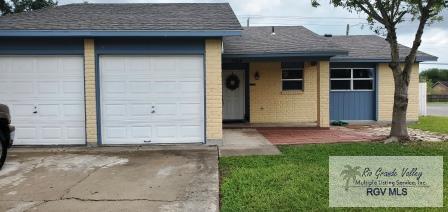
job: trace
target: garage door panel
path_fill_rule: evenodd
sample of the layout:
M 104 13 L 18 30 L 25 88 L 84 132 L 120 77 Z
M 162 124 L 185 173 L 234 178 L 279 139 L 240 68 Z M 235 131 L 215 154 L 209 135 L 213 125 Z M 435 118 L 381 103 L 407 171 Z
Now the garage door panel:
M 150 140 L 154 143 L 187 143 L 202 142 L 204 134 L 203 125 L 204 120 L 203 89 L 203 61 L 201 56 L 102 56 L 100 60 L 101 95 L 102 115 L 102 128 L 104 132 L 103 143 L 108 144 L 128 144 L 135 143 L 140 144 Z M 110 111 L 107 107 L 112 103 L 126 105 L 126 114 Z M 120 126 L 124 129 L 119 137 L 112 136 L 111 127 L 116 127 Z M 120 71 L 116 70 L 111 71 L 109 62 L 124 69 Z M 115 113 L 123 116 L 112 115 Z M 111 82 L 116 83 L 111 86 Z
M 37 90 L 39 95 L 49 95 L 53 94 L 54 95 L 59 93 L 60 92 L 60 88 L 59 81 L 41 81 L 39 82 L 38 83 Z
M 177 128 L 176 126 L 164 125 L 166 126 L 160 125 L 154 127 L 156 137 L 162 139 L 170 138 L 174 138 L 177 136 L 177 132 L 178 132 L 176 128 Z
M 143 94 L 147 94 L 148 92 L 151 88 L 151 83 L 150 83 L 147 81 L 129 81 L 128 84 L 128 92 L 133 93 Z
M 59 65 L 60 61 L 58 59 L 50 58 L 42 58 L 38 59 L 35 59 L 35 65 L 36 70 L 39 70 L 39 73 L 42 74 L 53 75 L 57 75 L 61 72 L 61 68 L 63 68 Z
M 152 127 L 147 127 L 135 126 L 130 129 L 131 131 L 131 136 L 132 138 L 142 140 L 142 141 L 146 139 L 150 139 L 152 136 Z
M 177 103 L 154 103 L 154 109 L 156 112 L 152 115 L 157 116 L 176 116 L 178 113 L 178 108 Z
M 178 88 L 177 82 L 173 81 L 156 81 L 151 84 L 151 90 L 150 92 L 154 94 L 159 94 L 163 93 L 164 94 L 168 94 L 179 93 Z
M 39 104 L 37 109 L 38 111 L 37 115 L 42 118 L 45 119 L 47 118 L 60 119 L 62 114 L 61 113 L 61 109 L 59 104 Z
M 182 81 L 184 82 L 180 82 L 180 88 L 183 92 L 185 95 L 185 93 L 190 94 L 192 93 L 195 94 L 201 93 L 201 89 L 203 88 L 203 83 L 200 81 Z
M 120 104 L 105 104 L 103 108 L 104 109 L 104 113 L 105 117 L 117 117 L 121 118 L 126 116 L 126 105 Z
M 64 96 L 77 97 L 82 97 L 82 94 L 84 93 L 80 93 L 79 90 L 83 90 L 83 81 L 79 80 L 75 81 L 71 80 L 70 81 L 66 80 L 62 82 L 62 91 Z
M 141 75 L 145 75 L 150 72 L 149 66 L 150 68 L 150 61 L 148 58 L 142 57 L 137 57 L 131 58 L 133 57 L 130 57 L 126 58 L 126 71 L 129 77 L 130 76 Z
M 122 72 L 125 71 L 125 67 L 126 63 L 125 62 L 125 58 L 113 57 L 102 57 L 100 63 L 100 64 L 102 71 L 106 72 L 111 75 L 116 74 L 122 75 Z
M 25 126 L 17 125 L 16 128 L 15 136 L 16 140 L 20 140 L 18 141 L 25 140 L 29 140 L 36 139 L 37 137 L 37 129 L 33 126 Z
M 10 92 L 12 91 L 17 95 L 26 95 L 31 96 L 29 95 L 34 95 L 34 83 L 31 81 L 26 81 L 20 80 L 22 81 L 17 81 L 13 80 L 13 81 L 8 82 L 8 86 L 5 90 Z
M 79 59 L 74 57 L 73 58 L 69 57 L 62 60 L 64 61 L 60 63 L 61 69 L 61 75 L 62 73 L 65 77 L 76 76 L 83 76 L 84 74 L 85 73 L 78 71 L 84 69 L 83 65 L 85 64 L 79 62 Z
M 181 107 L 180 113 L 182 116 L 195 117 L 200 116 L 202 113 L 203 112 L 201 106 L 200 108 L 200 104 L 194 103 L 182 103 L 184 104 L 180 104 L 180 109 Z
M 20 57 L 18 58 L 14 58 L 14 61 L 11 61 L 11 63 L 10 70 L 17 74 L 30 74 L 35 72 L 35 67 L 34 69 L 35 63 L 35 59 L 33 58 L 24 57 Z
M 109 95 L 121 94 L 125 94 L 125 90 L 126 84 L 125 82 L 115 81 L 106 81 L 102 83 L 102 87 L 104 90 L 104 94 L 102 94 L 106 97 Z
M 16 120 L 21 119 L 30 119 L 31 121 L 31 117 L 35 117 L 33 113 L 35 105 L 33 104 L 27 104 L 13 103 L 7 105 L 10 107 L 11 115 L 12 119 Z
M 116 126 L 118 127 L 107 127 L 103 128 L 105 129 L 103 136 L 107 139 L 108 138 L 114 138 L 112 139 L 121 138 L 127 138 L 127 131 L 126 133 L 127 128 L 124 128 L 120 126 Z
M 59 127 L 44 127 L 40 129 L 40 133 L 42 137 L 42 139 L 57 139 L 62 137 L 62 133 L 63 129 Z
M 83 62 L 82 56 L 0 56 L 0 67 L 8 69 L 8 72 L 0 72 L 0 76 L 1 82 L 5 82 L 7 92 L 0 92 L 0 101 L 7 104 L 11 110 L 13 123 L 16 127 L 16 145 L 78 144 L 85 144 L 84 97 Z
M 151 113 L 151 104 L 133 104 L 129 106 L 130 110 L 130 115 L 135 118 L 138 117 L 150 118 L 149 117 L 149 116 Z
M 83 141 L 84 139 L 84 133 L 85 129 L 82 127 L 67 127 L 67 139 L 77 139 Z
M 179 132 L 181 137 L 198 138 L 197 135 L 200 134 L 201 134 L 202 130 L 200 125 L 195 125 L 197 126 L 191 125 L 189 126 L 180 126 L 179 128 Z

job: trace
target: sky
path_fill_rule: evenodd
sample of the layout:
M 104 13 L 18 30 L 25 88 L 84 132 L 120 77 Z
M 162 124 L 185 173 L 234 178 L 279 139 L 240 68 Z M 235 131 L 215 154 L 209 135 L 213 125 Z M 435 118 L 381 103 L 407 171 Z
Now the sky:
M 369 34 L 375 34 L 366 23 L 365 17 L 361 14 L 351 13 L 341 8 L 335 8 L 329 4 L 329 0 L 321 0 L 321 6 L 317 8 L 311 6 L 310 0 L 183 0 L 88 0 L 89 3 L 188 3 L 193 2 L 197 3 L 224 2 L 228 2 L 231 6 L 243 26 L 246 26 L 248 17 L 250 17 L 250 26 L 279 26 L 302 25 L 319 34 L 345 35 L 346 31 L 346 24 L 350 25 L 350 35 Z M 419 50 L 439 57 L 437 63 L 444 63 L 448 64 L 448 8 L 442 14 L 444 17 L 444 21 L 433 24 L 426 28 L 422 40 L 422 44 Z M 398 26 L 398 35 L 399 43 L 407 46 L 411 46 L 414 39 L 417 24 L 407 21 Z M 448 69 L 448 65 L 421 64 L 420 70 L 424 70 L 430 68 L 443 68 Z M 58 0 L 59 4 L 81 3 L 85 0 Z

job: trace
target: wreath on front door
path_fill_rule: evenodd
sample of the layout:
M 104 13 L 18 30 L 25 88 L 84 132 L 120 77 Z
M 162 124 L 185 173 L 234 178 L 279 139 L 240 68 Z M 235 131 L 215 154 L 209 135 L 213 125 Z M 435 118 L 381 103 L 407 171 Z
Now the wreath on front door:
M 226 78 L 226 87 L 231 90 L 235 90 L 235 89 L 239 88 L 240 84 L 240 79 L 236 75 L 232 73 L 231 75 Z

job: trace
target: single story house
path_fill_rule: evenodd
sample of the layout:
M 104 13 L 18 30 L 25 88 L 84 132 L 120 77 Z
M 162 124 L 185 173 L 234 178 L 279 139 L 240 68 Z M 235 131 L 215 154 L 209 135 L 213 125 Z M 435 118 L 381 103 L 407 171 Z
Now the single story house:
M 241 121 L 253 123 L 293 123 L 328 128 L 331 120 L 359 120 L 391 121 L 393 99 L 393 76 L 387 64 L 389 60 L 388 43 L 378 36 L 320 36 L 303 27 L 256 27 L 242 28 L 229 4 L 223 3 L 187 4 L 73 4 L 0 17 L 0 102 L 10 105 L 16 132 L 16 145 L 98 145 L 136 144 L 197 143 L 215 144 L 222 141 L 223 121 Z M 436 60 L 434 56 L 419 52 L 413 71 L 409 92 L 409 120 L 418 120 L 418 62 Z M 400 46 L 403 57 L 409 48 Z
M 435 83 L 434 84 L 431 89 L 431 95 L 448 95 L 448 81 L 439 81 Z

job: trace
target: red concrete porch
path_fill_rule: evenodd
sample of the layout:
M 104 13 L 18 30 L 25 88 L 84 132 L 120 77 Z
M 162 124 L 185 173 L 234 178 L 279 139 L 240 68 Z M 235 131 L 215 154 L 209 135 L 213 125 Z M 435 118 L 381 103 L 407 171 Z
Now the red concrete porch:
M 312 144 L 335 143 L 360 142 L 376 141 L 384 139 L 386 137 L 382 136 L 374 135 L 370 133 L 363 132 L 363 129 L 357 129 L 342 127 L 331 127 L 330 129 L 308 128 L 257 128 L 258 133 L 259 132 L 272 143 L 275 145 L 304 144 Z

